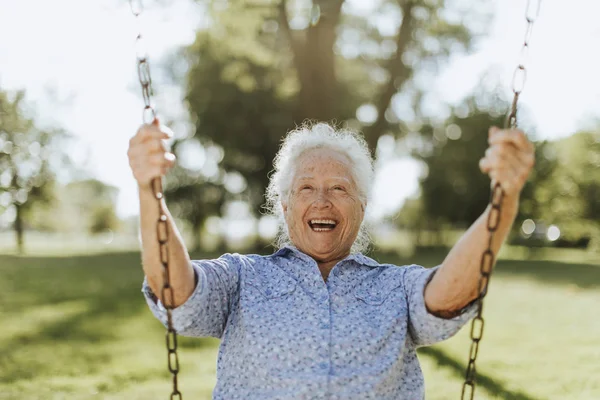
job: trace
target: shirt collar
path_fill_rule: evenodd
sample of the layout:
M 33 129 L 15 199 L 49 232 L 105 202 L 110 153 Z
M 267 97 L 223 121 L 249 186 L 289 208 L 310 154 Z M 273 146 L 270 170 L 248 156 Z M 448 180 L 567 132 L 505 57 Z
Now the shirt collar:
M 297 257 L 304 260 L 314 262 L 314 259 L 301 251 L 292 245 L 285 245 L 273 254 L 275 256 L 284 256 L 291 253 Z M 347 257 L 339 262 L 349 261 L 353 261 L 359 264 L 370 267 L 377 267 L 381 265 L 378 262 L 366 256 L 361 253 L 352 253 Z

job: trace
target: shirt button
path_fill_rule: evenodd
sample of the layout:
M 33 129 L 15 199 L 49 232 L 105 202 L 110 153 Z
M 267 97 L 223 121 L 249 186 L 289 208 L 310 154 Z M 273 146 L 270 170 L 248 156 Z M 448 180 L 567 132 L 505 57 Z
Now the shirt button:
M 328 370 L 328 364 L 324 362 L 323 362 L 319 364 L 319 368 L 322 370 Z
M 329 323 L 322 323 L 321 325 L 321 329 L 329 329 L 330 327 Z

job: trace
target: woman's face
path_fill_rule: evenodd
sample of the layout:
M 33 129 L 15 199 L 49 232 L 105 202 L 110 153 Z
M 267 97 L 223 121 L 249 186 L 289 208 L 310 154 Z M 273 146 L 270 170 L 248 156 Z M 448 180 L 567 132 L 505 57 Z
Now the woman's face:
M 291 241 L 298 249 L 321 263 L 341 260 L 348 255 L 357 235 L 364 216 L 365 205 L 361 202 L 356 184 L 351 173 L 350 160 L 344 155 L 329 149 L 312 149 L 303 153 L 297 160 L 288 199 L 282 203 Z

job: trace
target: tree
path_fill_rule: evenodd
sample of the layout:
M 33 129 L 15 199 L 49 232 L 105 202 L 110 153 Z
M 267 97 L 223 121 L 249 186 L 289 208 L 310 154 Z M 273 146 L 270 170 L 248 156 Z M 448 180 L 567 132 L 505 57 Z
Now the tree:
M 583 240 L 587 241 L 594 240 L 600 247 L 600 133 L 591 131 L 581 131 L 552 143 L 552 147 L 546 152 L 548 157 L 554 160 L 557 167 L 552 170 L 548 180 L 537 185 L 532 194 L 532 199 L 538 206 L 539 211 L 532 216 L 549 223 L 556 224 L 561 230 L 561 240 L 566 244 L 575 244 Z
M 505 110 L 507 105 L 500 103 L 492 105 L 490 110 L 478 109 L 476 98 L 470 97 L 459 107 L 467 111 L 465 116 L 459 117 L 454 110 L 453 115 L 441 124 L 423 126 L 422 144 L 413 150 L 413 155 L 422 160 L 427 166 L 427 174 L 421 179 L 421 200 L 424 213 L 423 217 L 435 225 L 447 224 L 462 227 L 472 224 L 481 214 L 489 203 L 490 179 L 479 171 L 479 162 L 488 146 L 488 130 L 490 126 L 504 127 L 504 116 L 493 110 Z M 529 218 L 537 218 L 544 207 L 535 192 L 552 181 L 552 177 L 557 165 L 556 161 L 550 154 L 550 143 L 539 141 L 536 145 L 536 165 L 520 196 L 521 206 L 517 221 Z
M 445 0 L 387 0 L 374 7 L 365 15 L 344 11 L 344 0 L 314 1 L 237 1 L 209 2 L 212 22 L 208 28 L 198 32 L 195 43 L 177 54 L 183 58 L 173 62 L 172 68 L 175 78 L 186 80 L 186 100 L 195 128 L 194 139 L 207 146 L 215 144 L 226 150 L 219 166 L 226 174 L 237 170 L 244 178 L 248 187 L 244 198 L 258 214 L 264 201 L 263 196 L 274 156 L 284 133 L 306 119 L 354 121 L 358 107 L 365 104 L 374 105 L 376 117 L 371 125 L 364 125 L 364 132 L 373 151 L 380 136 L 385 133 L 400 135 L 399 120 L 390 106 L 393 97 L 402 90 L 408 94 L 407 84 L 412 81 L 414 93 L 418 92 L 414 77 L 418 68 L 431 70 L 452 52 L 468 49 L 476 32 L 453 15 L 481 14 L 479 6 L 468 11 L 455 9 Z M 382 29 L 380 21 L 385 18 L 387 29 Z
M 62 188 L 60 197 L 63 208 L 66 212 L 60 213 L 64 215 L 68 212 L 71 215 L 76 217 L 70 230 L 94 234 L 105 232 L 109 230 L 116 231 L 119 226 L 119 220 L 116 211 L 116 203 L 118 192 L 117 188 L 106 184 L 96 179 L 87 179 L 83 180 L 71 182 Z
M 486 207 L 489 200 L 490 184 L 489 178 L 480 172 L 478 164 L 488 146 L 488 128 L 492 125 L 502 125 L 502 117 L 495 117 L 486 112 L 472 110 L 466 117 L 462 118 L 453 115 L 439 127 L 427 126 L 422 129 L 429 138 L 429 145 L 414 152 L 414 155 L 424 161 L 427 167 L 427 173 L 420 182 L 423 207 L 426 215 L 435 224 L 448 223 L 454 225 L 462 226 L 470 224 L 476 220 Z
M 0 215 L 4 221 L 12 224 L 17 240 L 18 251 L 22 253 L 24 249 L 24 237 L 25 224 L 34 205 L 52 202 L 55 177 L 52 167 L 66 164 L 68 159 L 59 144 L 67 135 L 60 129 L 42 129 L 37 126 L 33 118 L 27 116 L 25 110 L 25 92 L 21 91 L 11 94 L 0 90 Z
M 204 177 L 198 180 L 199 172 L 194 172 L 179 165 L 170 173 L 165 190 L 165 195 L 173 214 L 185 219 L 190 223 L 194 237 L 194 242 L 190 250 L 198 250 L 201 246 L 201 240 L 200 233 L 205 222 L 210 215 L 219 215 L 227 197 L 227 193 L 225 187 L 222 182 L 219 182 L 218 175 L 216 181 L 212 182 Z

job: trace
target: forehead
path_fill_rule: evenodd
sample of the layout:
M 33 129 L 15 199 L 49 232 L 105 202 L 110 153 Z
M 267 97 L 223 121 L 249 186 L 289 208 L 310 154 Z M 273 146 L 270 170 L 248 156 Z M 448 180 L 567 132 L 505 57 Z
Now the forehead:
M 299 179 L 313 177 L 339 177 L 348 179 L 352 179 L 352 170 L 350 160 L 346 155 L 331 149 L 312 149 L 306 151 L 300 155 L 296 161 L 294 178 Z

